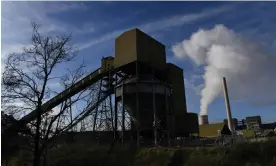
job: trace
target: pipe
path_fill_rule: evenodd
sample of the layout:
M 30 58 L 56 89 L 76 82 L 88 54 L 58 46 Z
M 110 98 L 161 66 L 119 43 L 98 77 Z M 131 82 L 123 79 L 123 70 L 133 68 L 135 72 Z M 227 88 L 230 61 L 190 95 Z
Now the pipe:
M 232 122 L 232 118 L 230 104 L 229 99 L 227 86 L 226 82 L 226 78 L 224 76 L 223 79 L 223 85 L 225 100 L 227 115 L 228 122 L 228 126 L 231 132 L 232 132 L 234 131 Z

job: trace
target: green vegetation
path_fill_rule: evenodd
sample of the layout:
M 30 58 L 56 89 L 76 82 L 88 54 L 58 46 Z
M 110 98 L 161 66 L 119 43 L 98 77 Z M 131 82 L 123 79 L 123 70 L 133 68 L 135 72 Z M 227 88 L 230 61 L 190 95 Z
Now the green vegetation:
M 72 146 L 62 147 L 57 150 L 48 152 L 48 165 L 67 166 L 99 166 L 110 166 L 108 165 L 117 166 L 276 166 L 276 139 L 263 142 L 257 142 L 238 144 L 235 145 L 230 148 L 214 148 L 216 147 L 209 148 L 141 148 L 137 149 L 130 145 L 120 146 L 119 145 L 115 146 L 111 153 L 108 153 L 110 147 L 98 147 L 90 148 L 86 146 Z

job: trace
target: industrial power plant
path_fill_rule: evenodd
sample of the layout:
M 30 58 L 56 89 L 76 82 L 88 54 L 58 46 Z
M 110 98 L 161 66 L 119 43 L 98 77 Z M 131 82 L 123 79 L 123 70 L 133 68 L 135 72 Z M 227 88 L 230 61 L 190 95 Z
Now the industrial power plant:
M 137 141 L 137 145 L 143 144 L 158 145 L 156 144 L 169 145 L 176 137 L 186 137 L 194 133 L 199 134 L 198 114 L 187 112 L 183 73 L 183 69 L 171 63 L 166 63 L 166 55 L 165 46 L 140 30 L 138 29 L 133 29 L 123 33 L 115 39 L 115 57 L 110 56 L 102 58 L 100 68 L 85 77 L 72 86 L 51 99 L 43 105 L 42 114 L 49 112 L 56 106 L 83 90 L 94 85 L 98 84 L 98 96 L 96 100 L 90 107 L 71 122 L 66 124 L 63 128 L 59 130 L 60 138 L 67 135 L 86 133 L 95 139 L 105 140 L 110 142 L 114 139 L 120 142 Z M 36 119 L 38 111 L 34 111 L 19 120 L 19 124 L 26 124 Z M 93 127 L 85 128 L 88 116 L 93 116 L 89 119 Z M 75 127 L 80 124 L 79 130 Z
M 115 39 L 115 57 L 111 56 L 102 58 L 100 67 L 82 79 L 72 86 L 43 104 L 42 109 L 42 115 L 48 113 L 56 106 L 69 99 L 76 94 L 92 86 L 97 86 L 96 98 L 93 102 L 89 104 L 89 107 L 74 118 L 69 122 L 64 124 L 58 131 L 58 136 L 54 138 L 56 142 L 62 143 L 72 137 L 75 141 L 86 142 L 97 142 L 101 144 L 105 144 L 114 141 L 122 143 L 129 142 L 134 142 L 139 146 L 145 145 L 156 146 L 168 146 L 175 145 L 179 138 L 196 137 L 196 138 L 216 136 L 221 134 L 232 135 L 238 128 L 237 123 L 233 123 L 227 90 L 226 79 L 223 78 L 227 115 L 227 119 L 223 122 L 219 124 L 209 124 L 208 115 L 203 115 L 199 116 L 195 113 L 187 112 L 183 73 L 183 69 L 171 63 L 166 63 L 166 55 L 165 46 L 140 30 L 138 29 L 133 29 L 123 33 Z M 38 111 L 35 110 L 22 118 L 12 127 L 18 127 L 21 125 L 25 125 L 36 119 Z

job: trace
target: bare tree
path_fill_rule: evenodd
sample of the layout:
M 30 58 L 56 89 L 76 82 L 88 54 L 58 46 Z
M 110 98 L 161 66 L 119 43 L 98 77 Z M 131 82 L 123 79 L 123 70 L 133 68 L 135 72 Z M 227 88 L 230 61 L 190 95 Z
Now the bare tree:
M 51 112 L 45 115 L 42 121 L 43 123 L 41 128 L 42 138 L 42 145 L 39 152 L 43 153 L 43 160 L 44 158 L 43 165 L 45 166 L 47 165 L 46 160 L 48 148 L 49 148 L 48 145 L 54 137 L 62 132 L 63 132 L 62 128 L 69 126 L 73 121 L 73 120 L 77 117 L 72 115 L 72 107 L 77 105 L 77 102 L 81 102 L 79 101 L 85 102 L 85 107 L 81 110 L 86 110 L 89 105 L 89 104 L 93 103 L 93 94 L 95 90 L 95 89 L 92 85 L 92 87 L 86 89 L 77 94 L 71 98 L 61 103 L 58 112 L 55 113 L 57 114 L 51 114 Z M 84 66 L 81 65 L 80 67 L 73 71 L 67 70 L 69 72 L 61 78 L 60 83 L 64 90 L 72 86 L 78 81 L 82 78 L 85 73 L 83 70 Z M 70 118 L 67 121 L 63 118 Z
M 60 78 L 55 76 L 54 71 L 64 64 L 73 61 L 76 55 L 75 49 L 70 45 L 71 35 L 63 35 L 54 37 L 48 36 L 43 36 L 39 31 L 40 26 L 33 22 L 32 25 L 33 31 L 30 46 L 24 48 L 23 52 L 18 54 L 13 53 L 8 56 L 5 62 L 5 69 L 2 76 L 2 109 L 11 114 L 22 116 L 23 112 L 37 111 L 37 118 L 35 122 L 34 143 L 34 157 L 33 166 L 40 166 L 41 147 L 43 149 L 44 146 L 40 147 L 42 134 L 44 134 L 44 139 L 45 143 L 51 133 L 54 123 L 65 110 L 67 110 L 70 105 L 80 99 L 78 96 L 74 101 L 65 101 L 62 105 L 59 113 L 50 120 L 45 116 L 40 115 L 43 103 L 53 96 L 54 92 L 51 88 L 51 82 L 53 82 Z M 77 79 L 81 78 L 84 73 L 80 71 L 84 67 L 80 67 L 76 72 L 71 82 L 71 84 L 67 81 L 71 80 L 64 74 L 63 81 L 65 88 L 73 84 Z M 42 124 L 47 127 L 42 128 Z

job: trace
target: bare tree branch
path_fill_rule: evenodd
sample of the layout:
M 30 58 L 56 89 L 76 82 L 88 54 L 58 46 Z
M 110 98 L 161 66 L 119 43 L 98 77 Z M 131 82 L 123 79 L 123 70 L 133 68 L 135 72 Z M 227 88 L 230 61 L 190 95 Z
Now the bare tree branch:
M 63 88 L 66 88 L 72 85 L 83 76 L 84 72 L 83 71 L 84 67 L 82 64 L 75 72 L 69 71 L 69 74 L 64 73 L 64 75 L 60 77 L 55 75 L 54 70 L 57 69 L 60 64 L 66 63 L 74 60 L 77 54 L 73 47 L 70 44 L 72 38 L 71 35 L 62 35 L 53 37 L 51 36 L 45 36 L 40 33 L 40 25 L 32 21 L 32 33 L 30 46 L 24 48 L 22 53 L 13 53 L 8 56 L 5 62 L 5 68 L 2 77 L 2 87 L 1 92 L 2 110 L 10 114 L 17 114 L 20 118 L 25 111 L 31 111 L 38 110 L 38 115 L 35 124 L 35 129 L 31 126 L 30 130 L 26 132 L 30 135 L 34 136 L 34 146 L 35 144 L 34 153 L 34 166 L 39 166 L 40 162 L 40 156 L 44 145 L 40 145 L 47 141 L 40 142 L 41 139 L 48 140 L 49 136 L 52 132 L 52 126 L 55 120 L 61 116 L 74 103 L 81 99 L 81 97 L 77 98 L 69 103 L 67 101 L 63 103 L 60 113 L 50 120 L 49 115 L 45 116 L 41 116 L 41 109 L 43 104 L 49 97 L 54 95 L 50 82 L 51 81 L 61 79 Z

